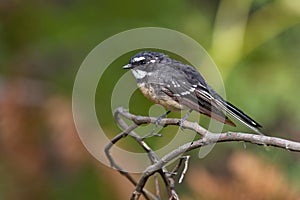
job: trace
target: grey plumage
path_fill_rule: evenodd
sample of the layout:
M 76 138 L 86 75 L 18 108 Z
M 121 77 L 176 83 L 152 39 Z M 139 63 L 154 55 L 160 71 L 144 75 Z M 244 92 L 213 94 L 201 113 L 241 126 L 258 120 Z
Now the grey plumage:
M 131 58 L 128 65 L 123 67 L 127 69 L 131 69 L 143 94 L 149 99 L 166 107 L 167 109 L 172 110 L 191 109 L 211 117 L 221 122 L 234 126 L 236 125 L 225 115 L 228 114 L 256 132 L 260 133 L 259 129 L 262 126 L 256 122 L 242 111 L 230 103 L 226 101 L 211 88 L 199 72 L 192 67 L 181 62 L 170 58 L 166 55 L 162 53 L 145 51 L 137 54 Z

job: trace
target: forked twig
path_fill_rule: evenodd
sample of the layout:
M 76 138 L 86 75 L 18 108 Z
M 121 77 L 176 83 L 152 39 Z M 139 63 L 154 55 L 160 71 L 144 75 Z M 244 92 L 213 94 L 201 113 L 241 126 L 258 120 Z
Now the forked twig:
M 135 124 L 135 123 L 130 126 L 127 125 L 124 120 L 120 118 L 119 114 L 120 114 L 119 110 L 117 109 L 114 114 L 114 118 L 117 124 L 124 130 L 112 139 L 109 144 L 106 145 L 105 150 L 106 155 L 110 163 L 111 167 L 115 168 L 120 174 L 124 176 L 136 187 L 137 183 L 131 175 L 126 171 L 119 166 L 114 160 L 110 154 L 110 150 L 114 144 L 116 144 L 119 140 L 128 136 L 129 135 L 137 141 L 139 145 L 143 148 L 148 155 L 149 159 L 151 162 L 151 164 L 158 162 L 159 158 L 155 153 L 147 144 L 147 143 L 143 140 L 147 138 L 140 136 L 134 132 L 134 129 L 138 127 L 140 125 Z M 147 199 L 149 199 L 148 195 L 152 197 L 152 199 L 159 200 L 160 200 L 160 194 L 158 182 L 158 177 L 155 177 L 156 187 L 156 193 L 157 197 L 148 191 L 144 189 L 141 192 L 138 196 L 142 195 Z M 163 169 L 159 170 L 159 173 L 162 177 L 164 181 L 166 186 L 167 186 L 169 195 L 173 194 L 174 196 L 174 191 L 171 191 L 168 186 L 169 184 L 169 180 L 168 173 L 169 173 L 165 167 L 161 167 Z

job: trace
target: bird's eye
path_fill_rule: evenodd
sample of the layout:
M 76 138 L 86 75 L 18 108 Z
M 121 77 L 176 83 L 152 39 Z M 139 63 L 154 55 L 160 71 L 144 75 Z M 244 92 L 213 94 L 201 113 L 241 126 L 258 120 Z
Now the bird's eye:
M 139 61 L 139 64 L 142 65 L 146 64 L 146 60 L 143 60 Z

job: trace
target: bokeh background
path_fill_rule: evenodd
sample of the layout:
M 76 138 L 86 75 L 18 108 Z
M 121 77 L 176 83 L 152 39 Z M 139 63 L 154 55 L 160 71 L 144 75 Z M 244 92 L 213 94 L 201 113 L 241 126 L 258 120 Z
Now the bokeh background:
M 263 132 L 269 135 L 300 141 L 300 50 L 300 2 L 296 0 L 225 0 L 147 1 L 120 1 L 36 0 L 0 0 L 0 199 L 16 200 L 23 199 L 62 199 L 66 200 L 95 199 L 128 199 L 133 187 L 115 171 L 101 164 L 90 155 L 80 141 L 75 129 L 72 117 L 71 100 L 73 82 L 80 65 L 89 52 L 100 42 L 113 35 L 131 28 L 150 26 L 170 28 L 184 33 L 198 41 L 207 50 L 218 66 L 225 83 L 228 100 L 246 111 L 264 126 Z M 182 199 L 300 199 L 300 154 L 284 150 L 241 143 L 226 143 L 216 145 L 212 152 L 203 159 L 199 159 L 196 151 L 191 153 L 190 167 L 183 183 L 176 186 Z M 119 131 L 111 119 L 111 111 L 106 109 L 110 103 L 109 97 L 115 80 L 125 72 L 120 69 L 121 63 L 126 64 L 129 54 L 118 61 L 118 65 L 108 71 L 104 86 L 97 94 L 97 110 L 109 117 L 100 123 L 111 136 L 116 135 Z M 142 105 L 135 112 L 152 104 L 137 92 L 134 105 Z M 130 141 L 121 144 L 125 147 L 136 143 Z M 229 130 L 248 131 L 241 127 Z M 148 188 L 153 190 L 151 183 Z

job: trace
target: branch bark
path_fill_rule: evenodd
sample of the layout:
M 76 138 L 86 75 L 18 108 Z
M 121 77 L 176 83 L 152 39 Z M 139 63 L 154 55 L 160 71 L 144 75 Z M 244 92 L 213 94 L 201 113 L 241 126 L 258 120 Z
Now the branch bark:
M 240 141 L 246 142 L 259 145 L 272 146 L 284 149 L 286 150 L 300 152 L 300 143 L 280 138 L 254 134 L 238 132 L 212 133 L 205 129 L 195 122 L 186 121 L 181 121 L 181 119 L 173 118 L 164 118 L 159 121 L 159 125 L 163 126 L 174 125 L 179 126 L 184 129 L 189 129 L 195 131 L 203 137 L 198 140 L 184 144 L 161 158 L 159 158 L 155 153 L 145 142 L 142 138 L 132 131 L 141 124 L 157 124 L 157 118 L 144 116 L 137 116 L 132 114 L 120 107 L 115 110 L 115 119 L 124 131 L 113 139 L 111 143 L 107 145 L 106 154 L 112 166 L 116 168 L 121 174 L 124 172 L 113 160 L 109 153 L 109 150 L 115 142 L 125 136 L 129 135 L 136 139 L 148 154 L 152 164 L 144 171 L 138 181 L 134 181 L 131 176 L 127 174 L 123 174 L 127 178 L 135 185 L 135 189 L 132 194 L 131 199 L 135 200 L 139 199 L 140 195 L 144 195 L 148 200 L 148 197 L 143 189 L 149 177 L 158 172 L 162 177 L 168 190 L 169 199 L 179 199 L 174 188 L 174 181 L 171 173 L 164 167 L 174 159 L 183 154 L 197 148 L 208 145 L 221 142 Z M 134 125 L 129 126 L 118 116 L 120 115 L 134 122 Z M 155 200 L 156 199 L 151 195 Z

